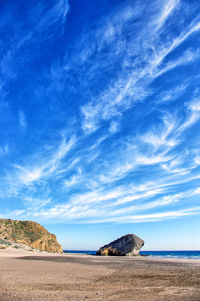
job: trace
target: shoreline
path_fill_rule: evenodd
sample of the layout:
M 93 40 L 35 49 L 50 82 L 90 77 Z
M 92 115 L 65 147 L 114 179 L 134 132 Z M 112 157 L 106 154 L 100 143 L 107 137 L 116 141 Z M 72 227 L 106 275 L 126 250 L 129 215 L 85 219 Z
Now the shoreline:
M 115 300 L 126 301 L 174 301 L 178 300 L 189 301 L 200 301 L 200 260 L 189 259 L 161 258 L 156 258 L 140 256 L 136 257 L 128 256 L 96 256 L 84 254 L 80 254 L 69 253 L 59 254 L 35 251 L 31 252 L 23 250 L 0 250 L 0 264 L 1 268 L 0 289 L 0 301 L 32 301 L 44 300 L 52 301 L 56 300 L 61 301 L 65 300 L 70 301 L 86 300 L 97 301 L 106 300 L 111 301 Z
M 155 261 L 170 262 L 189 263 L 193 263 L 200 264 L 200 258 L 183 258 L 169 257 L 165 257 L 149 255 L 127 256 L 102 256 L 94 254 L 66 252 L 60 253 L 52 253 L 44 251 L 34 250 L 30 252 L 30 251 L 26 250 L 10 248 L 6 248 L 8 249 L 0 250 L 0 258 L 3 257 L 19 258 L 22 257 L 44 256 L 49 257 L 47 256 L 53 257 L 51 256 L 66 257 L 75 257 L 102 258 L 118 258 L 118 260 L 128 260 L 133 261 L 138 260 Z
M 146 257 L 158 258 L 162 258 L 189 259 L 200 259 L 200 251 L 198 250 L 164 250 L 160 251 L 156 250 L 157 251 L 140 251 L 140 252 L 139 256 Z M 64 253 L 80 254 L 86 254 L 94 256 L 96 256 L 96 251 L 90 250 L 63 250 Z

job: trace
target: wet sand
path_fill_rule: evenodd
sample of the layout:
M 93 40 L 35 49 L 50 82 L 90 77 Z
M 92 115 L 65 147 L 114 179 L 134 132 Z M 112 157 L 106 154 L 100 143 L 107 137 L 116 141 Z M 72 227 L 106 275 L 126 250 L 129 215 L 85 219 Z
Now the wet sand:
M 79 300 L 98 300 L 143 301 L 165 300 L 172 301 L 176 300 L 187 301 L 200 301 L 200 260 L 157 259 L 148 257 L 101 257 L 97 256 L 72 254 L 56 255 L 44 253 L 18 252 L 13 250 L 11 251 L 0 251 L 0 301 L 15 300 L 21 301 L 40 300 L 72 301 Z

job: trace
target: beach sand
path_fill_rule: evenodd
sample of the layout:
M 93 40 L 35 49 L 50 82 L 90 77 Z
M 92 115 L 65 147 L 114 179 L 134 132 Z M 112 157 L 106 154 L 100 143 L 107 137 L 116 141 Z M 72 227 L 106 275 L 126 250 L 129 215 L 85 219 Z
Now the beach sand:
M 148 257 L 103 257 L 79 254 L 52 254 L 19 250 L 8 250 L 0 250 L 0 301 L 10 300 L 14 301 L 49 300 L 64 301 L 87 300 L 118 300 L 122 301 L 137 300 L 148 301 L 167 300 L 172 301 L 176 300 L 187 301 L 200 300 L 200 260 L 157 259 Z

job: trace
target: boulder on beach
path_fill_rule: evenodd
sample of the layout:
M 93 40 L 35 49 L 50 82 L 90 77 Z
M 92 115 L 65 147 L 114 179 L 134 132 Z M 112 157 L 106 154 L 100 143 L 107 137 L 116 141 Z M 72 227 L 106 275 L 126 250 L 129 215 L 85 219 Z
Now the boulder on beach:
M 140 238 L 137 236 L 133 234 L 127 234 L 118 239 L 113 241 L 110 243 L 105 245 L 99 249 L 96 253 L 98 255 L 102 255 L 121 256 L 135 256 L 139 255 L 139 252 L 142 247 L 143 247 L 144 243 L 144 241 Z

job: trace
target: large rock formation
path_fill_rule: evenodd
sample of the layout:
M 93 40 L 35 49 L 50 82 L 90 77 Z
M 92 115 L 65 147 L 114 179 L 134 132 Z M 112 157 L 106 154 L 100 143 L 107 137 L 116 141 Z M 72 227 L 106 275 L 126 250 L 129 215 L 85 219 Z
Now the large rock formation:
M 62 249 L 61 245 L 57 242 L 56 237 L 55 235 L 49 233 L 44 227 L 39 224 L 35 222 L 29 221 L 22 221 L 7 219 L 0 219 L 0 238 L 4 239 L 9 242 L 10 241 L 11 242 L 22 243 L 34 248 L 45 251 L 49 252 L 53 252 L 62 253 Z
M 133 234 L 128 234 L 100 248 L 96 253 L 98 255 L 114 255 L 119 256 L 132 255 L 134 256 L 139 255 L 139 252 L 143 245 L 144 245 L 144 241 L 140 238 Z

